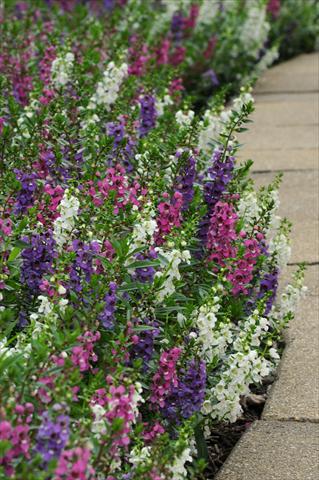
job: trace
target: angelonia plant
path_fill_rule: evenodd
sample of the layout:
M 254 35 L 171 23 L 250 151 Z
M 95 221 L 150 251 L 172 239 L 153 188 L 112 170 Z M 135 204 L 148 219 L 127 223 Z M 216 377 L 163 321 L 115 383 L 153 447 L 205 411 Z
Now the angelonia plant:
M 201 115 L 192 110 L 196 98 L 186 95 L 183 81 L 192 62 L 191 52 L 180 62 L 166 59 L 180 55 L 184 40 L 189 43 L 204 1 L 191 4 L 191 12 L 178 21 L 174 2 L 160 2 L 160 17 L 143 1 L 65 2 L 1 2 L 0 107 L 0 379 L 0 479 L 49 480 L 154 480 L 204 478 L 206 441 L 216 423 L 236 421 L 242 414 L 242 399 L 277 367 L 281 331 L 293 316 L 296 303 L 303 293 L 303 266 L 296 271 L 290 283 L 277 295 L 279 278 L 290 257 L 290 223 L 278 216 L 280 175 L 269 186 L 256 191 L 249 172 L 252 162 L 237 163 L 238 136 L 248 125 L 254 102 L 249 87 L 230 86 L 238 94 L 225 108 L 222 95 L 216 95 Z M 227 18 L 227 7 L 218 2 L 217 14 Z M 157 58 L 155 49 L 166 44 Z M 195 38 L 200 46 L 200 26 Z M 144 30 L 146 43 L 140 41 Z

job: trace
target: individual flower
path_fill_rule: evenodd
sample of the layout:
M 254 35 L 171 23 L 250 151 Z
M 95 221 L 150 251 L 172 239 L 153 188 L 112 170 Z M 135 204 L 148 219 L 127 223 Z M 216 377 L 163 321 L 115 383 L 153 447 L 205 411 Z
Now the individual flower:
M 117 299 L 116 292 L 118 288 L 116 282 L 109 282 L 109 291 L 105 294 L 104 299 L 105 305 L 103 311 L 99 315 L 99 319 L 104 328 L 108 329 L 112 329 L 114 326 Z

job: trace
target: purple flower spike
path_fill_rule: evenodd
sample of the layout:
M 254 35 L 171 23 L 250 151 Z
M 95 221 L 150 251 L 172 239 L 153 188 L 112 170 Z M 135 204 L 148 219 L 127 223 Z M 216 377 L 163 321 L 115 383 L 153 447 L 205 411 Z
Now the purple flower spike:
M 196 161 L 194 156 L 190 155 L 188 159 L 184 168 L 180 174 L 177 179 L 177 185 L 176 189 L 182 194 L 183 198 L 183 205 L 182 210 L 187 210 L 187 209 L 193 198 L 194 194 L 194 184 L 196 173 Z
M 15 172 L 17 180 L 21 183 L 21 188 L 17 194 L 16 198 L 16 202 L 14 211 L 16 215 L 17 214 L 26 213 L 29 208 L 33 206 L 34 200 L 34 196 L 37 186 L 36 181 L 37 175 L 34 173 L 28 174 L 24 173 L 20 170 L 16 169 Z
M 117 286 L 115 282 L 109 282 L 109 290 L 104 298 L 105 306 L 103 312 L 99 315 L 99 319 L 104 327 L 109 330 L 113 328 L 115 316 L 114 315 L 116 310 L 117 296 L 116 297 Z
M 204 361 L 199 361 L 191 360 L 188 364 L 187 369 L 181 371 L 178 380 L 178 385 L 172 389 L 170 395 L 166 398 L 164 407 L 162 410 L 163 416 L 165 417 L 175 424 L 180 422 L 183 419 L 187 419 L 200 410 L 205 397 L 206 375 L 206 367 Z
M 275 300 L 278 286 L 278 272 L 277 268 L 271 273 L 266 273 L 262 279 L 260 283 L 260 289 L 257 298 L 259 299 L 264 298 L 265 294 L 270 293 L 270 295 L 267 300 L 266 305 L 265 311 L 265 315 L 269 314 L 270 311 Z
M 155 100 L 154 96 L 150 95 L 145 95 L 140 98 L 140 104 L 141 108 L 140 115 L 140 124 L 139 129 L 140 137 L 146 136 L 150 130 L 154 128 L 156 123 L 156 115 Z
M 21 268 L 21 281 L 26 284 L 33 294 L 39 293 L 39 287 L 44 275 L 53 272 L 53 261 L 57 256 L 55 249 L 56 244 L 50 231 L 43 234 L 33 234 L 30 239 L 26 237 L 22 239 L 27 243 L 31 243 L 30 248 L 23 249 L 21 256 L 23 260 Z
M 60 415 L 53 422 L 51 419 L 48 412 L 44 412 L 42 415 L 42 422 L 38 430 L 36 438 L 36 452 L 41 454 L 45 465 L 54 458 L 59 458 L 69 438 L 69 417 L 65 415 Z

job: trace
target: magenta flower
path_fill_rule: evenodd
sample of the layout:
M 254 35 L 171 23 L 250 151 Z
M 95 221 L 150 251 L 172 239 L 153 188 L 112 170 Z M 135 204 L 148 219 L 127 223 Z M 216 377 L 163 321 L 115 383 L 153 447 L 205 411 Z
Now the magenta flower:
M 94 469 L 89 465 L 90 457 L 90 453 L 89 449 L 82 447 L 77 447 L 72 449 L 63 451 L 60 457 L 57 468 L 56 467 L 54 480 L 88 480 L 94 473 Z
M 171 231 L 175 227 L 180 227 L 181 223 L 181 212 L 183 205 L 183 195 L 179 192 L 175 192 L 170 202 L 166 201 L 160 202 L 158 206 L 159 215 L 157 218 L 157 229 L 155 233 L 155 241 L 157 245 L 163 244 L 165 238 Z M 165 196 L 167 199 L 167 194 Z
M 80 345 L 73 347 L 72 350 L 71 360 L 73 365 L 79 367 L 80 372 L 84 372 L 93 369 L 91 362 L 97 362 L 98 358 L 93 349 L 95 344 L 100 338 L 100 334 L 98 331 L 95 333 L 87 331 L 76 339 L 80 342 Z
M 173 388 L 178 386 L 178 381 L 176 369 L 176 365 L 179 358 L 181 354 L 181 348 L 175 347 L 170 350 L 162 353 L 160 358 L 158 370 L 153 377 L 152 387 L 150 400 L 154 405 L 155 408 L 164 407 L 166 398 L 171 392 Z

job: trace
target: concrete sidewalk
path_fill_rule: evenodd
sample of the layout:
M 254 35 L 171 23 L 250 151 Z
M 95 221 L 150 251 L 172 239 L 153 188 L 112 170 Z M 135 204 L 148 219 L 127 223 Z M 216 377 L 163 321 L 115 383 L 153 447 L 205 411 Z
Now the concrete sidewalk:
M 273 385 L 261 419 L 243 436 L 217 476 L 217 480 L 251 480 L 259 478 L 266 480 L 319 480 L 319 277 L 319 258 L 318 157 L 319 89 L 318 54 L 303 55 L 269 70 L 258 83 L 255 90 L 256 110 L 253 116 L 254 122 L 250 130 L 241 136 L 240 140 L 245 146 L 241 152 L 241 159 L 254 159 L 254 176 L 258 185 L 268 184 L 279 170 L 285 173 L 280 193 L 282 216 L 286 216 L 293 222 L 291 272 L 295 263 L 303 261 L 307 262 L 306 284 L 309 288 L 307 296 L 285 334 L 286 347 L 278 372 L 278 379 Z

